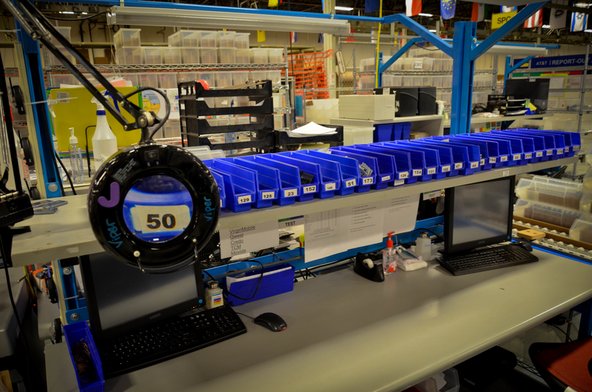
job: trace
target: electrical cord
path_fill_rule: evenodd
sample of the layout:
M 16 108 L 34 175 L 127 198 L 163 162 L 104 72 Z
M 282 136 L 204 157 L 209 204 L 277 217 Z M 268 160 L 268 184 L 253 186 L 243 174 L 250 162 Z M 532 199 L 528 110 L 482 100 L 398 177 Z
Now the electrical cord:
M 160 120 L 159 124 L 154 128 L 148 136 L 147 140 L 141 140 L 141 142 L 150 142 L 153 138 L 157 131 L 161 129 L 169 118 L 171 110 L 171 105 L 169 100 L 165 93 L 158 89 L 150 87 L 142 87 L 124 96 L 125 99 L 129 99 L 128 98 L 144 91 L 153 91 L 160 95 L 164 99 L 165 103 L 165 113 L 164 117 Z M 144 135 L 141 136 L 144 137 Z
M 51 20 L 64 21 L 83 21 L 91 19 L 93 19 L 99 16 L 108 14 L 108 12 L 107 11 L 103 11 L 95 14 L 83 17 L 75 18 L 69 18 L 57 17 L 45 15 L 45 17 Z
M 236 294 L 232 293 L 226 288 L 223 289 L 223 294 L 225 298 L 231 296 L 237 299 L 244 301 L 249 301 L 255 298 L 255 297 L 259 291 L 262 281 L 264 274 L 264 265 L 260 262 L 256 260 L 251 260 L 251 261 L 259 264 L 261 271 L 257 280 L 256 286 L 252 294 L 248 297 L 243 297 Z M 212 276 L 208 271 L 204 270 L 203 272 L 208 275 L 210 279 L 217 281 L 217 279 Z
M 55 157 L 63 169 L 65 173 L 69 183 L 72 191 L 74 195 L 77 195 L 72 179 L 62 160 L 60 158 L 57 152 L 54 152 L 55 156 Z
M 96 125 L 90 125 L 85 128 L 85 147 L 86 157 L 88 172 L 88 176 L 90 179 L 91 175 L 91 167 L 90 154 L 89 147 L 88 130 L 91 128 L 96 128 Z

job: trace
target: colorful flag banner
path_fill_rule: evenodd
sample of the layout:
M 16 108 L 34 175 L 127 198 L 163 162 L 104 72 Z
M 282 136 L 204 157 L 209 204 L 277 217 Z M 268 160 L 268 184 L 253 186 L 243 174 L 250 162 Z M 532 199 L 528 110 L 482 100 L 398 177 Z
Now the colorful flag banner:
M 268 0 L 268 8 L 277 8 L 279 4 L 279 0 Z
M 422 12 L 422 4 L 421 0 L 406 0 L 406 15 L 409 16 L 415 16 Z
M 500 13 L 507 13 L 517 11 L 517 6 L 500 6 Z
M 570 31 L 573 32 L 581 32 L 585 30 L 587 26 L 588 15 L 584 13 L 577 12 L 573 12 L 571 16 Z
M 292 44 L 297 42 L 298 36 L 297 37 L 297 32 L 291 32 L 289 33 L 290 35 L 290 43 L 292 43 Z
M 550 28 L 555 29 L 562 29 L 566 27 L 567 17 L 567 10 L 563 9 L 552 8 L 550 14 L 550 18 L 549 22 Z M 568 0 L 555 0 L 554 3 L 562 5 L 568 5 Z
M 472 10 L 471 21 L 475 22 L 479 22 L 484 20 L 484 4 L 477 3 L 473 3 L 472 6 Z
M 456 8 L 456 0 L 441 0 L 440 5 L 440 9 L 442 18 L 446 20 L 451 19 L 454 17 Z
M 523 27 L 528 29 L 529 28 L 534 28 L 541 27 L 543 24 L 543 11 L 544 10 L 540 9 L 539 10 L 529 17 L 524 23 Z

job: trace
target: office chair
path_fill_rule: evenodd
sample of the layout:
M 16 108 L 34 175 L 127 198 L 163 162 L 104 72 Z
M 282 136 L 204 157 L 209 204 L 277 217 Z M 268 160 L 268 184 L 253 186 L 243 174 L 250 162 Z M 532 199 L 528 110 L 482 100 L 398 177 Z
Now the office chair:
M 552 391 L 565 391 L 568 387 L 579 392 L 592 392 L 592 336 L 581 340 L 565 343 L 533 343 L 529 348 L 529 354 L 532 362 Z

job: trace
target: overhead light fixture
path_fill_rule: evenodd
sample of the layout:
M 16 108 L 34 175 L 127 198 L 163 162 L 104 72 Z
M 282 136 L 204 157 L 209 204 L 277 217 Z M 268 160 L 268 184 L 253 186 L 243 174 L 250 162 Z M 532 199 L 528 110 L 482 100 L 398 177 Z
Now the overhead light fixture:
M 345 6 L 335 6 L 335 11 L 342 11 L 349 12 L 354 10 L 354 8 L 353 7 Z
M 588 33 L 592 33 L 592 29 L 585 29 L 584 32 Z
M 205 28 L 218 29 L 222 26 L 231 24 L 234 29 L 255 31 L 263 28 L 267 31 L 315 33 L 326 33 L 338 35 L 346 35 L 350 33 L 350 25 L 348 21 L 335 19 L 262 14 L 247 12 L 235 12 L 154 8 L 146 7 L 116 6 L 111 8 L 107 18 L 107 24 L 112 25 L 158 26 L 168 26 L 188 28 Z
M 540 56 L 548 54 L 548 49 L 543 47 L 527 46 L 523 46 L 515 45 L 517 46 L 507 45 L 502 45 L 498 44 L 491 47 L 486 53 L 491 54 L 517 55 L 527 55 Z
M 73 15 L 76 13 L 73 11 L 59 11 L 59 14 L 69 15 Z
M 429 29 L 429 32 L 436 33 L 437 33 L 437 30 L 435 29 Z
M 433 14 L 427 13 L 418 13 L 419 16 L 426 17 L 433 17 Z
M 542 28 L 549 29 L 552 27 L 549 25 L 542 25 Z

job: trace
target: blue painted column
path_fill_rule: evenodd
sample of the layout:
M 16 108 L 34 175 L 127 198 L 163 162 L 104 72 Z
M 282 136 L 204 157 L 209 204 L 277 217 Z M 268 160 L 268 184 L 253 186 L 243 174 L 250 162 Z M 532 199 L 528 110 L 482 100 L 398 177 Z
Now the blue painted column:
M 452 48 L 453 68 L 451 104 L 451 121 L 450 134 L 461 134 L 469 132 L 471 119 L 474 68 L 474 59 L 471 58 L 471 51 L 475 42 L 476 32 L 476 23 L 472 22 L 456 22 Z
M 59 184 L 59 176 L 55 160 L 50 118 L 44 81 L 40 57 L 40 50 L 38 42 L 32 39 L 17 23 L 17 35 L 22 48 L 26 73 L 27 83 L 29 87 L 29 101 L 33 103 L 28 108 L 33 116 L 36 135 L 40 157 L 40 162 L 36 162 L 36 169 L 37 173 L 42 172 L 44 183 L 37 183 L 38 188 L 43 187 L 47 198 L 63 196 Z

